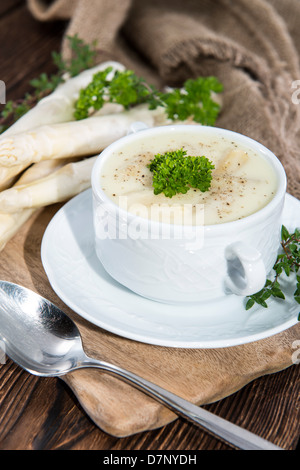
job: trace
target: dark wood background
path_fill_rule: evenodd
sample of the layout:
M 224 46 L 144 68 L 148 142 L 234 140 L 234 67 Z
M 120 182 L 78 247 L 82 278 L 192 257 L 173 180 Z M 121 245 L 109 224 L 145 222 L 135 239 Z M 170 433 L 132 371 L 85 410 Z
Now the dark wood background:
M 119 439 L 106 434 L 96 427 L 82 409 L 71 391 L 61 380 L 53 378 L 38 378 L 27 373 L 7 359 L 5 364 L 0 365 L 0 450 L 19 450 L 23 449 L 46 450 L 88 449 L 95 450 L 226 450 L 230 448 L 197 427 L 180 419 L 158 430 L 138 434 L 131 437 Z M 67 25 L 63 22 L 42 24 L 34 20 L 30 15 L 23 0 L 0 0 L 0 79 L 6 83 L 7 91 L 7 100 L 20 98 L 30 89 L 28 81 L 43 72 L 54 72 L 55 68 L 51 60 L 51 51 L 60 49 L 61 38 Z M 240 423 L 246 428 L 263 435 L 259 420 L 253 423 L 253 417 L 259 408 L 261 415 L 270 413 L 268 420 L 264 420 L 270 428 L 274 427 L 280 435 L 285 449 L 296 450 L 299 433 L 299 368 L 295 365 L 281 372 L 257 379 L 233 395 L 205 408 L 233 422 Z M 9 267 L 6 260 L 0 267 L 0 278 L 3 278 Z M 51 208 L 53 215 L 59 206 Z M 45 282 L 43 275 L 39 283 Z M 5 250 L 0 256 L 5 257 Z

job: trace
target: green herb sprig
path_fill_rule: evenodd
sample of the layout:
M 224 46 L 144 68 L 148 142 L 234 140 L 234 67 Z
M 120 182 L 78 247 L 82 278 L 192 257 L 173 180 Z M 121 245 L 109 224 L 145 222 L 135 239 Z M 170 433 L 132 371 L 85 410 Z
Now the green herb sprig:
M 19 99 L 15 101 L 9 100 L 4 107 L 0 115 L 0 133 L 3 132 L 40 101 L 44 97 L 51 93 L 60 83 L 64 82 L 66 77 L 73 77 L 77 75 L 82 71 L 93 66 L 96 56 L 95 43 L 85 45 L 84 41 L 77 36 L 67 36 L 71 51 L 71 58 L 69 62 L 64 61 L 60 53 L 52 52 L 52 59 L 57 69 L 57 73 L 49 75 L 44 73 L 29 82 L 33 90 L 32 92 L 26 93 L 23 99 Z
M 161 92 L 131 71 L 114 71 L 111 67 L 95 74 L 91 83 L 81 91 L 75 106 L 74 117 L 79 120 L 87 117 L 92 113 L 100 109 L 107 102 L 122 104 L 125 109 L 147 102 L 149 109 L 155 109 L 159 106 L 163 106 L 169 119 L 174 120 L 185 120 L 190 117 L 196 122 L 206 125 L 214 125 L 220 111 L 220 105 L 213 98 L 213 93 L 219 93 L 223 91 L 223 86 L 216 77 L 199 77 L 194 80 L 187 80 L 181 88 L 165 92 Z M 60 53 L 52 52 L 52 59 L 57 68 L 57 72 L 51 75 L 43 73 L 37 78 L 29 81 L 33 91 L 27 94 L 21 99 L 14 101 L 8 101 L 0 114 L 0 133 L 4 131 L 40 101 L 44 97 L 51 93 L 61 83 L 68 77 L 74 77 L 82 71 L 95 65 L 96 52 L 94 43 L 86 44 L 76 35 L 67 37 L 72 53 L 71 61 L 65 62 Z
M 81 90 L 79 97 L 75 105 L 75 110 L 74 117 L 79 120 L 87 118 L 92 113 L 100 109 L 107 102 L 115 103 L 123 105 L 125 109 L 144 103 L 148 104 L 149 109 L 155 109 L 159 106 L 165 107 L 168 118 L 174 120 L 185 120 L 190 117 L 196 122 L 206 125 L 214 125 L 220 111 L 220 105 L 213 100 L 211 92 L 218 93 L 222 92 L 223 87 L 216 77 L 199 77 L 194 80 L 187 80 L 181 89 L 176 88 L 168 92 L 164 93 L 159 91 L 153 86 L 148 84 L 144 79 L 139 77 L 132 70 L 118 71 L 113 71 L 111 67 L 108 68 L 95 74 L 92 81 L 85 89 Z
M 179 150 L 167 152 L 164 154 L 157 154 L 148 166 L 153 175 L 153 186 L 155 195 L 162 193 L 167 197 L 172 198 L 175 194 L 180 193 L 185 194 L 191 188 L 196 188 L 203 192 L 207 191 L 210 187 L 212 178 L 212 170 L 214 166 L 211 161 L 204 156 L 187 156 L 187 152 L 180 148 Z
M 267 300 L 271 297 L 282 299 L 286 299 L 280 283 L 280 276 L 284 273 L 289 277 L 291 273 L 296 273 L 296 288 L 294 295 L 296 302 L 300 304 L 300 277 L 298 274 L 300 267 L 300 229 L 297 229 L 291 234 L 283 224 L 281 231 L 281 241 L 282 253 L 279 254 L 273 268 L 274 272 L 274 279 L 268 279 L 263 289 L 254 295 L 248 296 L 248 300 L 246 304 L 246 310 L 248 310 L 257 304 L 265 308 L 268 308 Z

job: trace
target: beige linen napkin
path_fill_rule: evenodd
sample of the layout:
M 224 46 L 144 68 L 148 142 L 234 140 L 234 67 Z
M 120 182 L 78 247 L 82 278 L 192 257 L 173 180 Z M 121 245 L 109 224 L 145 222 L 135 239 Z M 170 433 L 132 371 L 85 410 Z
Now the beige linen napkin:
M 117 59 L 155 84 L 180 85 L 185 79 L 203 75 L 216 75 L 224 84 L 224 105 L 217 126 L 240 132 L 259 141 L 271 149 L 282 161 L 288 176 L 288 191 L 300 199 L 300 103 L 300 85 L 295 81 L 300 80 L 299 56 L 300 52 L 300 0 L 210 0 L 47 0 L 28 0 L 28 6 L 35 18 L 41 21 L 69 20 L 65 35 L 77 35 L 88 43 L 97 40 L 98 60 Z M 62 49 L 65 58 L 69 58 L 68 42 L 64 39 Z

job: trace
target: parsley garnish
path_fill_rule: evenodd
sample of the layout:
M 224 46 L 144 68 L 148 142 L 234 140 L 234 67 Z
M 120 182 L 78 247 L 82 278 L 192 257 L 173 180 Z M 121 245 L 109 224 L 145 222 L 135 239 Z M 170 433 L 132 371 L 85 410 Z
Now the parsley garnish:
M 187 156 L 187 152 L 182 149 L 168 152 L 162 155 L 158 153 L 148 166 L 153 175 L 153 186 L 155 195 L 162 193 L 167 197 L 172 198 L 175 194 L 180 193 L 185 194 L 191 188 L 196 188 L 203 192 L 207 191 L 210 187 L 212 178 L 211 172 L 214 167 L 211 161 L 204 156 Z
M 223 90 L 223 86 L 216 77 L 199 77 L 196 79 L 190 79 L 185 82 L 182 89 L 175 89 L 168 93 L 160 94 L 161 99 L 165 106 L 167 114 L 170 119 L 186 120 L 187 118 L 192 117 L 194 121 L 206 125 L 214 125 L 220 111 L 220 105 L 212 99 L 212 92 L 217 93 L 221 93 Z
M 212 92 L 219 93 L 223 90 L 222 84 L 214 77 L 200 77 L 194 80 L 187 80 L 184 84 L 182 89 L 175 89 L 165 93 L 156 90 L 154 86 L 148 84 L 143 78 L 139 78 L 133 71 L 129 70 L 113 72 L 111 67 L 108 68 L 95 74 L 92 81 L 86 88 L 81 90 L 77 101 L 75 105 L 75 110 L 74 117 L 79 120 L 86 118 L 92 113 L 102 108 L 106 101 L 123 105 L 126 110 L 138 104 L 147 103 L 150 109 L 155 109 L 159 106 L 165 107 L 168 118 L 174 120 L 185 120 L 190 117 L 196 122 L 206 125 L 214 125 L 220 110 L 220 105 L 212 99 Z
M 246 304 L 246 310 L 250 309 L 256 303 L 265 308 L 269 307 L 266 301 L 272 296 L 276 298 L 285 299 L 285 296 L 279 281 L 282 273 L 285 273 L 287 277 L 292 273 L 296 273 L 296 288 L 294 295 L 296 302 L 300 304 L 300 276 L 297 274 L 300 268 L 300 229 L 296 229 L 294 233 L 291 234 L 283 224 L 281 231 L 281 241 L 282 253 L 279 254 L 273 268 L 274 272 L 274 276 L 273 280 L 267 279 L 266 283 L 263 289 L 254 295 L 248 296 L 248 300 Z

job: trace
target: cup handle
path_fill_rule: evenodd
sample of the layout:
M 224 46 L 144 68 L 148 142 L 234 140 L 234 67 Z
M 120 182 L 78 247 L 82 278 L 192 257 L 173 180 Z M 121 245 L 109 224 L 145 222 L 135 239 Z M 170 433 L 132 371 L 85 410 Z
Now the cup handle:
M 227 261 L 227 276 L 225 280 L 225 284 L 226 290 L 237 295 L 246 296 L 254 294 L 260 291 L 264 287 L 266 280 L 266 269 L 260 253 L 258 250 L 241 242 L 236 242 L 226 247 L 225 252 L 225 257 Z
M 129 129 L 127 133 L 127 135 L 134 134 L 142 130 L 148 129 L 149 127 L 144 122 L 140 121 L 137 121 L 131 124 Z

